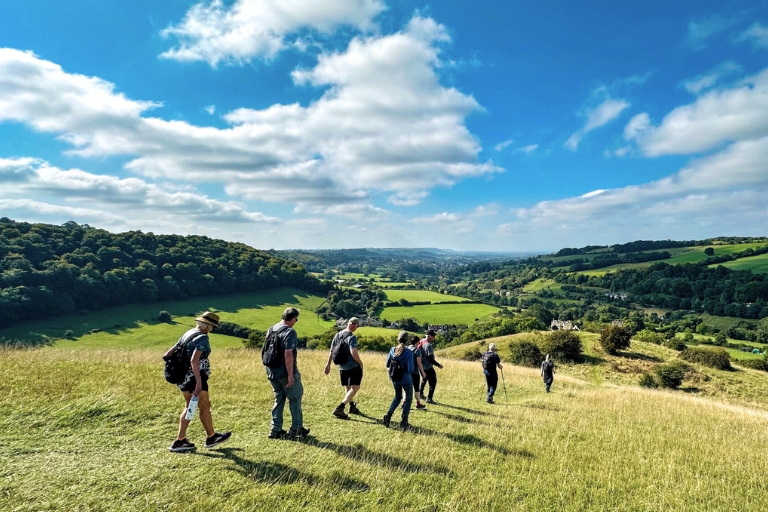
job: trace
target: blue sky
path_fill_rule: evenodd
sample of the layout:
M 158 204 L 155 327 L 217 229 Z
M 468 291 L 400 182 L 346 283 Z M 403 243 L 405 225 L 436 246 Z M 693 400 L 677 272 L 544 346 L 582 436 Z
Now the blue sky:
M 115 231 L 198 234 L 244 242 L 258 248 L 433 247 L 467 250 L 546 252 L 568 246 L 620 243 L 638 239 L 695 239 L 724 235 L 768 235 L 768 5 L 766 1 L 592 2 L 542 1 L 495 2 L 347 0 L 112 1 L 74 0 L 63 2 L 24 1 L 0 5 L 0 215 L 19 220 L 59 224 L 72 220 Z

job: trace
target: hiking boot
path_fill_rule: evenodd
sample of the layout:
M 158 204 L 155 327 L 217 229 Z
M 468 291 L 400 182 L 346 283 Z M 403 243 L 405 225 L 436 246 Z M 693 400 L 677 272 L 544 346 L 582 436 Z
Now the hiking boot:
M 490 404 L 495 404 L 495 401 L 491 398 L 489 399 L 487 399 L 487 403 Z
M 438 402 L 436 402 L 430 397 L 428 397 L 425 401 L 425 403 L 430 404 L 435 404 Z
M 385 427 L 389 428 L 391 420 L 391 416 L 387 414 L 385 414 L 382 419 L 382 423 Z
M 291 440 L 302 440 L 307 437 L 310 431 L 309 428 L 302 427 L 298 430 L 292 430 L 287 434 L 287 438 Z
M 208 448 L 212 448 L 218 445 L 227 441 L 231 436 L 231 432 L 219 433 L 218 432 L 213 435 L 206 438 L 205 447 Z
M 400 425 L 399 426 L 404 432 L 407 431 L 411 430 L 413 427 L 406 421 L 401 421 Z
M 356 402 L 350 402 L 349 414 L 362 415 L 362 413 L 358 408 Z
M 278 431 L 270 431 L 268 438 L 273 439 L 282 439 L 286 437 L 288 433 L 284 430 L 280 430 Z
M 426 409 L 426 405 L 422 404 L 423 403 L 418 403 L 415 408 L 419 410 L 423 410 Z
M 170 452 L 183 452 L 195 450 L 196 446 L 185 438 L 181 440 L 175 440 L 169 448 Z
M 340 404 L 332 413 L 336 418 L 343 419 L 348 419 L 349 417 L 345 412 L 344 410 L 345 406 L 344 404 Z

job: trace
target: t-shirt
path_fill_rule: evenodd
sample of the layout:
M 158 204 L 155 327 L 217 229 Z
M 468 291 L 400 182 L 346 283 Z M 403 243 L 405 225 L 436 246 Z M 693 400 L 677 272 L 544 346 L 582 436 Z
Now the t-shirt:
M 419 347 L 422 352 L 422 366 L 425 371 L 433 368 L 434 366 L 430 359 L 434 359 L 434 350 L 433 348 L 426 338 L 425 338 L 420 341 Z
M 501 362 L 499 355 L 491 351 L 488 351 L 484 356 L 487 362 L 486 368 L 484 368 L 484 375 L 497 375 L 497 366 L 495 366 Z
M 418 374 L 419 370 L 418 366 L 417 359 L 422 357 L 422 352 L 419 346 L 411 345 L 406 348 L 413 353 L 414 370 L 410 373 Z
M 395 357 L 395 351 L 397 347 L 392 347 L 389 352 L 386 361 L 386 367 L 389 368 L 392 360 L 398 361 L 404 369 L 403 377 L 398 381 L 393 381 L 393 383 L 403 385 L 412 384 L 412 379 L 411 375 L 414 371 L 415 362 L 411 352 L 405 350 L 399 355 Z
M 542 371 L 542 375 L 544 379 L 552 379 L 553 377 L 553 372 L 554 364 L 550 361 L 546 361 L 546 360 L 542 363 L 541 367 Z
M 340 370 L 350 370 L 360 366 L 352 357 L 351 352 L 351 348 L 358 348 L 358 341 L 355 335 L 346 329 L 345 329 L 336 334 L 334 338 L 334 342 L 336 341 L 337 337 L 341 338 L 343 343 L 347 344 L 350 350 L 350 354 L 348 359 L 346 363 L 338 365 Z
M 293 350 L 293 371 L 294 377 L 299 375 L 297 364 L 297 355 L 298 337 L 295 329 L 288 327 L 282 323 L 278 323 L 271 327 L 273 332 L 277 332 L 282 345 L 283 351 L 288 350 Z M 283 379 L 288 377 L 288 374 L 284 360 L 278 368 L 274 368 L 265 367 L 268 379 Z
M 187 331 L 181 338 L 181 344 L 184 344 L 184 353 L 187 361 L 191 360 L 193 354 L 196 349 L 201 352 L 201 356 L 199 360 L 201 374 L 209 376 L 211 372 L 210 367 L 210 363 L 208 357 L 211 352 L 210 342 L 208 334 L 200 334 L 201 331 L 196 327 Z M 190 364 L 190 367 L 181 385 L 185 384 L 193 378 L 194 375 Z M 193 340 L 188 342 L 193 336 L 197 337 Z

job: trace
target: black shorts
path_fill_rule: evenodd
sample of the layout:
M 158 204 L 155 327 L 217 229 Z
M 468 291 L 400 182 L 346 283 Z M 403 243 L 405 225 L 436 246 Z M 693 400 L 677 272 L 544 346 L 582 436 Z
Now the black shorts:
M 193 375 L 181 385 L 180 384 L 179 389 L 183 392 L 187 392 L 194 393 L 196 385 L 196 380 Z M 205 372 L 201 372 L 202 391 L 208 391 L 208 376 Z
M 363 368 L 359 366 L 348 370 L 340 370 L 340 379 L 342 386 L 360 386 L 363 376 Z
M 411 374 L 414 390 L 418 391 L 420 383 L 420 374 L 417 372 L 415 372 Z

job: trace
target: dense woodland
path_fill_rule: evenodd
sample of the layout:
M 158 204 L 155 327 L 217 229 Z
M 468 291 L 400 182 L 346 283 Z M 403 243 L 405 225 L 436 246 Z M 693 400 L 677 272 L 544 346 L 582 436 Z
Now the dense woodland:
M 309 274 L 301 264 L 240 244 L 198 236 L 159 235 L 137 231 L 116 234 L 71 222 L 61 226 L 16 222 L 7 218 L 0 218 L 0 316 L 7 325 L 26 319 L 34 319 L 78 311 L 99 309 L 118 305 L 261 290 L 281 286 L 291 286 L 314 292 L 326 293 L 331 287 Z

